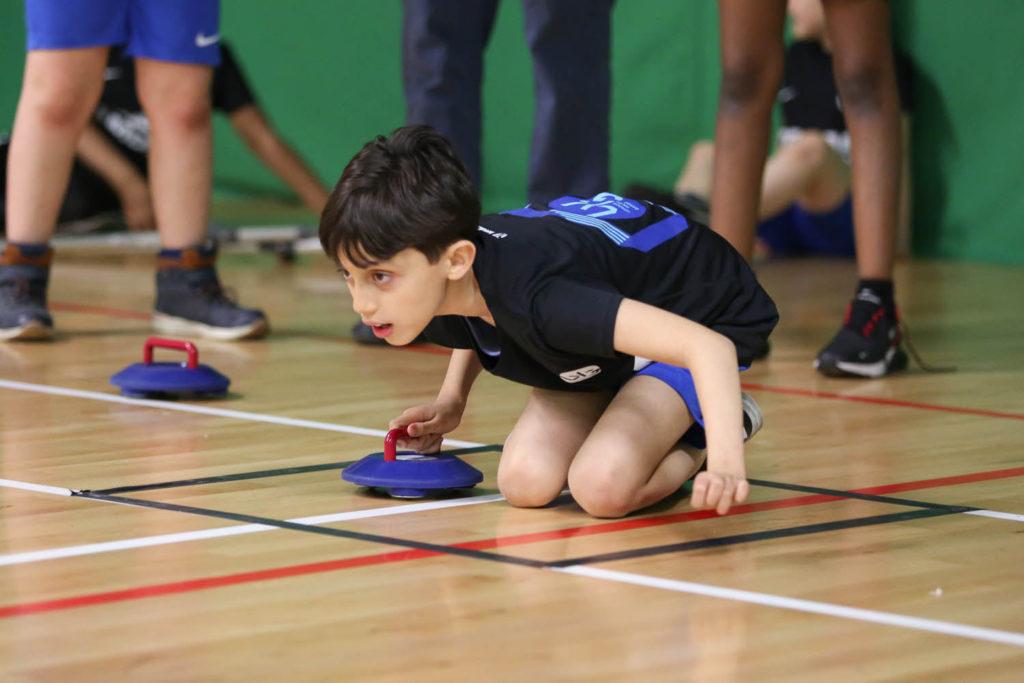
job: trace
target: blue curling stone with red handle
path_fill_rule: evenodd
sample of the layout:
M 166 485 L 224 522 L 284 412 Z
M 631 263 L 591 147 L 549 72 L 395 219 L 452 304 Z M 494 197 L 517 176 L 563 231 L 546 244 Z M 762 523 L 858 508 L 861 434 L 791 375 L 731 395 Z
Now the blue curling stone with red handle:
M 111 383 L 120 388 L 123 395 L 133 397 L 218 397 L 226 394 L 230 381 L 227 377 L 209 366 L 198 364 L 198 349 L 192 342 L 151 337 L 144 344 L 143 361 L 127 367 L 111 377 Z M 153 351 L 155 347 L 187 351 L 188 357 L 186 362 L 153 362 Z
M 379 489 L 396 498 L 421 498 L 433 493 L 442 493 L 455 489 L 470 488 L 483 481 L 483 473 L 455 456 L 442 453 L 424 454 L 413 451 L 396 451 L 398 439 L 409 438 L 405 428 L 397 428 L 389 431 L 385 437 L 385 452 L 371 454 L 343 469 L 341 475 L 342 479 L 358 485 Z

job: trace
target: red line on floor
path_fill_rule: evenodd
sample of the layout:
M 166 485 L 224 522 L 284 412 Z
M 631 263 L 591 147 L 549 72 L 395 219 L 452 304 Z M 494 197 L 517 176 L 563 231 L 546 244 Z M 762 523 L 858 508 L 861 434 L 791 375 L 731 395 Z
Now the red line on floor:
M 442 554 L 424 550 L 403 550 L 398 551 L 338 560 L 304 564 L 132 588 L 0 607 L 0 619 L 4 618 L 168 595 L 352 568 L 387 564 L 438 556 Z M 619 520 L 557 530 L 459 543 L 452 546 L 479 550 L 525 544 L 572 537 L 610 533 L 716 517 L 714 511 L 696 510 L 680 513 Z M 1005 469 L 855 489 L 851 492 L 880 495 L 895 492 L 933 488 L 1005 478 L 1024 476 L 1024 467 Z M 734 506 L 729 516 L 769 510 L 804 506 L 842 500 L 842 496 L 814 494 Z
M 794 388 L 781 387 L 745 382 L 743 388 L 750 391 L 761 391 L 806 397 L 857 402 L 870 404 L 912 408 L 927 410 L 1009 419 L 1024 420 L 1024 414 L 953 406 L 949 406 L 877 397 L 854 396 L 822 391 Z
M 143 312 L 130 310 L 65 302 L 57 302 L 51 301 L 49 305 L 51 309 L 59 311 L 103 315 L 111 317 L 128 319 L 149 320 L 152 314 Z

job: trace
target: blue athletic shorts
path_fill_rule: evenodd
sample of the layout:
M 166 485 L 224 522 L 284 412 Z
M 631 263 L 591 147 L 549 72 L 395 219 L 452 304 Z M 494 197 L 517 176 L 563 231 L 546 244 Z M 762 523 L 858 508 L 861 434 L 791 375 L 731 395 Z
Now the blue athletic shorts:
M 219 39 L 220 0 L 25 0 L 28 50 L 65 49 L 117 45 L 124 45 L 127 55 L 165 61 L 216 66 L 220 62 Z
M 841 205 L 830 211 L 822 213 L 810 213 L 794 203 L 780 213 L 760 223 L 756 233 L 771 249 L 775 255 L 801 255 L 854 256 L 855 248 L 851 197 L 848 195 Z
M 706 448 L 706 441 L 703 416 L 692 376 L 688 369 L 657 362 L 653 362 L 634 373 L 634 376 L 644 375 L 656 378 L 668 384 L 683 400 L 694 420 L 694 424 L 684 433 L 682 440 L 686 443 L 699 449 Z M 740 368 L 741 372 L 747 368 Z

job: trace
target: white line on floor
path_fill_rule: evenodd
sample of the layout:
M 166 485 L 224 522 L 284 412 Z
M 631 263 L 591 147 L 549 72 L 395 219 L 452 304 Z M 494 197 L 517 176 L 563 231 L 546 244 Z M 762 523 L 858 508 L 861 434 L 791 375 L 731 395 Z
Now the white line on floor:
M 0 566 L 21 564 L 147 547 L 276 530 L 281 527 L 259 524 L 240 525 L 202 530 L 150 536 L 43 550 L 0 555 Z M 504 500 L 503 495 L 491 494 L 465 498 L 424 502 L 290 519 L 285 521 L 300 524 L 314 525 L 420 512 L 488 503 Z M 55 489 L 51 491 L 31 489 L 46 493 L 54 493 L 61 490 L 54 487 L 42 487 Z
M 196 405 L 174 401 L 167 401 L 133 398 L 112 394 L 0 379 L 0 388 L 68 397 L 81 398 L 121 404 L 238 419 L 251 421 L 377 437 L 385 437 L 386 430 L 363 428 L 349 425 L 329 423 Z M 484 445 L 480 443 L 449 439 L 445 439 L 443 444 L 453 447 L 476 447 Z
M 766 606 L 936 633 L 1015 646 L 1024 648 L 1024 633 L 997 630 L 839 605 L 683 581 L 665 579 L 587 566 L 552 568 L 560 572 L 617 582 Z

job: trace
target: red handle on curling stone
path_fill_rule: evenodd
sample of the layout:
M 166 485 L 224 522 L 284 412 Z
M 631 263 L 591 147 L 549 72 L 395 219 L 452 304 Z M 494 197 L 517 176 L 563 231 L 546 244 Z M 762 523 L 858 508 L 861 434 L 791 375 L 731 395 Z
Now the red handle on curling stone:
M 149 365 L 153 363 L 153 349 L 156 347 L 186 351 L 188 355 L 187 366 L 190 370 L 198 368 L 198 351 L 195 345 L 189 341 L 150 337 L 144 342 L 144 364 Z
M 396 461 L 397 440 L 410 437 L 405 427 L 390 429 L 385 436 L 384 445 L 384 461 Z

